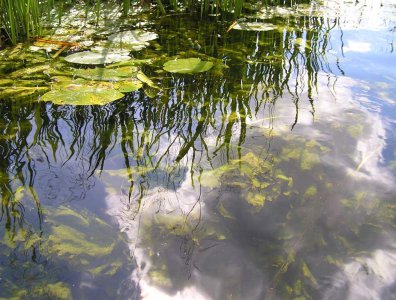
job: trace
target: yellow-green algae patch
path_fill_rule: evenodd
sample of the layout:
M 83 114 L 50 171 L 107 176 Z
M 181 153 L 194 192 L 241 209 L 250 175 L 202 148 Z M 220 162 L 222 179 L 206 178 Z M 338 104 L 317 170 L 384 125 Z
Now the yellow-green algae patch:
M 170 279 L 165 265 L 163 265 L 160 269 L 152 270 L 149 272 L 149 276 L 151 280 L 155 285 L 163 287 L 171 287 L 172 283 Z
M 276 168 L 277 163 L 273 161 L 271 162 L 261 158 L 252 152 L 249 152 L 239 159 L 231 160 L 229 163 L 212 170 L 203 171 L 199 177 L 200 184 L 205 187 L 212 188 L 228 187 L 233 188 L 238 188 L 248 204 L 252 206 L 256 212 L 264 207 L 266 201 L 272 201 L 278 198 L 281 194 L 290 195 L 293 188 L 293 178 L 284 174 L 281 170 Z M 226 208 L 225 203 L 218 207 L 221 214 L 225 214 Z
M 363 134 L 364 130 L 364 126 L 360 124 L 355 124 L 357 125 L 352 125 L 347 127 L 347 131 L 353 138 L 357 138 Z
M 309 186 L 304 193 L 304 197 L 312 197 L 316 195 L 317 193 L 317 188 L 314 186 Z
M 73 299 L 71 290 L 69 286 L 65 283 L 61 282 L 55 283 L 49 283 L 36 286 L 30 289 L 25 289 L 16 291 L 11 297 L 7 298 L 0 298 L 1 299 L 11 299 L 15 300 L 22 299 L 43 299 L 66 300 L 71 300 Z
M 102 256 L 110 254 L 114 247 L 114 244 L 103 245 L 97 244 L 87 241 L 92 238 L 68 226 L 64 225 L 56 226 L 52 227 L 52 232 L 49 238 L 49 246 L 53 252 L 60 256 L 72 256 L 81 255 L 98 256 Z

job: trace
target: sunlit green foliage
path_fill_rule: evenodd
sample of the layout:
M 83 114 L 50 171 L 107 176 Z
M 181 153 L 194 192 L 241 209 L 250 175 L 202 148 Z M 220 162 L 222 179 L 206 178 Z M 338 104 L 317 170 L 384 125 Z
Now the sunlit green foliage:
M 213 67 L 213 63 L 209 62 L 201 61 L 201 59 L 197 58 L 189 58 L 187 59 L 180 59 L 167 61 L 164 65 L 164 70 L 172 73 L 191 74 L 205 72 L 209 70 Z

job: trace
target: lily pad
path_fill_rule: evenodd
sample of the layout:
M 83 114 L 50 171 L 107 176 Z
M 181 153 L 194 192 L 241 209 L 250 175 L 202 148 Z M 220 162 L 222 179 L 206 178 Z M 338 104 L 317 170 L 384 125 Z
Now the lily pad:
M 102 45 L 104 46 L 99 45 L 92 47 L 90 50 L 93 52 L 101 53 L 116 54 L 128 56 L 130 52 L 130 49 L 126 49 L 122 47 L 113 47 L 106 44 Z M 109 43 L 108 41 L 107 43 Z
M 170 72 L 175 73 L 188 74 L 192 74 L 196 73 L 205 72 L 209 70 L 213 67 L 213 62 L 203 61 L 202 62 L 200 58 L 190 58 L 186 59 L 182 59 L 172 60 L 165 63 L 163 67 L 164 70 Z
M 92 83 L 87 84 L 70 84 L 66 86 L 61 89 L 56 89 L 44 94 L 41 98 L 42 101 L 49 101 L 61 105 L 104 105 L 106 104 L 124 97 L 124 94 L 116 90 L 112 84 Z
M 131 60 L 123 62 L 120 62 L 105 66 L 108 68 L 108 69 L 121 67 L 132 66 L 149 65 L 153 64 L 153 60 L 151 59 L 131 59 Z
M 139 90 L 141 87 L 142 89 L 143 84 L 140 80 L 134 79 L 136 80 L 122 81 L 118 82 L 114 84 L 115 88 L 120 92 L 125 93 L 127 93 Z
M 16 99 L 20 99 L 31 96 L 37 94 L 45 92 L 50 88 L 46 87 L 0 87 L 0 99 L 4 99 L 8 98 L 16 100 Z
M 134 30 L 130 31 L 125 31 L 116 33 L 109 36 L 108 39 L 109 40 L 115 43 L 136 44 L 141 44 L 158 38 L 158 36 L 156 33 L 143 31 L 144 30 Z
M 82 64 L 89 65 L 94 65 L 107 64 L 124 61 L 130 60 L 131 58 L 130 56 L 123 54 L 103 52 L 98 53 L 98 52 L 85 51 L 83 52 L 75 53 L 65 57 L 65 60 L 70 63 Z
M 142 82 L 153 88 L 158 89 L 160 89 L 160 87 L 158 86 L 148 77 L 141 71 L 137 72 L 137 79 L 138 79 Z
M 234 27 L 233 25 L 233 29 L 247 31 L 268 31 L 275 30 L 277 27 L 274 25 L 270 23 L 252 22 L 238 22 Z
M 90 80 L 103 81 L 117 81 L 124 80 L 128 78 L 136 77 L 136 73 L 139 68 L 131 66 L 127 66 L 123 67 L 111 69 L 102 68 L 86 69 L 78 69 L 74 71 L 74 75 L 78 77 Z

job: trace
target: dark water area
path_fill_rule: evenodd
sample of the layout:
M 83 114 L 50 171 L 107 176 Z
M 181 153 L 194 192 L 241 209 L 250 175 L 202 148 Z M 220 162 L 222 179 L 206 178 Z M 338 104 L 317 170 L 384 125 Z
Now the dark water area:
M 39 100 L 70 67 L 63 59 L 67 52 L 54 61 L 43 52 L 25 52 L 15 55 L 8 48 L 0 52 L 0 298 L 11 299 L 364 299 L 396 299 L 396 130 L 396 55 L 394 51 L 396 4 L 395 0 L 335 1 L 257 7 L 238 21 L 241 28 L 230 26 L 234 20 L 209 16 L 204 19 L 179 12 L 159 17 L 144 12 L 120 28 L 138 28 L 159 34 L 146 48 L 131 53 L 135 59 L 151 60 L 137 67 L 152 81 L 138 90 L 105 105 L 63 105 Z M 212 62 L 214 66 L 207 72 L 192 74 L 170 73 L 162 68 L 166 61 L 192 57 Z M 79 81 L 77 70 L 72 79 Z M 50 67 L 58 72 L 46 73 Z

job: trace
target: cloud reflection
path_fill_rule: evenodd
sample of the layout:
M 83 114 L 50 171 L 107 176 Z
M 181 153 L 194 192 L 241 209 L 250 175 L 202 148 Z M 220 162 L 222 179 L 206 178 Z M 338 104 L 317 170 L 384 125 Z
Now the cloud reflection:
M 341 255 L 343 263 L 335 270 L 323 269 L 319 272 L 327 275 L 326 284 L 329 288 L 323 288 L 324 281 L 318 277 L 317 293 L 323 296 L 347 293 L 352 300 L 362 294 L 362 287 L 368 279 L 356 271 L 367 265 L 374 275 L 371 280 L 371 296 L 379 295 L 396 280 L 396 273 L 383 264 L 394 265 L 394 250 L 389 250 L 381 239 L 373 238 L 376 242 L 365 249 L 370 254 L 362 256 L 358 254 L 344 257 L 333 246 L 325 247 L 324 252 L 310 250 L 316 234 L 334 235 L 336 241 L 343 230 L 342 226 L 364 227 L 367 222 L 375 222 L 380 209 L 375 201 L 394 195 L 395 178 L 383 164 L 382 153 L 386 145 L 386 125 L 383 117 L 359 104 L 354 91 L 357 87 L 367 84 L 346 77 L 338 78 L 334 89 L 328 85 L 327 77 L 323 75 L 318 83 L 314 112 L 306 94 L 302 89 L 298 111 L 298 122 L 290 131 L 296 115 L 296 107 L 286 95 L 271 110 L 264 108 L 247 121 L 249 129 L 243 149 L 244 153 L 258 150 L 263 144 L 263 133 L 272 132 L 272 144 L 260 156 L 271 155 L 276 157 L 280 143 L 289 136 L 295 136 L 306 141 L 314 140 L 329 148 L 320 159 L 319 171 L 332 180 L 325 185 L 336 185 L 340 179 L 344 184 L 326 196 L 319 196 L 320 206 L 308 206 L 303 202 L 293 208 L 281 228 L 275 220 L 284 218 L 284 204 L 296 200 L 289 196 L 270 204 L 259 213 L 253 213 L 240 203 L 244 190 L 227 191 L 221 185 L 210 188 L 199 185 L 199 171 L 192 177 L 188 172 L 179 187 L 173 188 L 156 187 L 148 190 L 139 203 L 139 214 L 132 207 L 126 196 L 110 194 L 107 198 L 110 215 L 115 216 L 121 229 L 129 235 L 131 250 L 139 266 L 133 278 L 140 284 L 143 299 L 221 299 L 232 293 L 238 294 L 245 298 L 256 299 L 278 292 L 278 286 L 271 277 L 271 261 L 260 260 L 260 252 L 270 245 L 282 253 L 293 250 L 309 264 L 313 273 L 317 273 L 324 266 L 312 264 L 312 260 L 323 260 L 327 250 L 332 255 Z M 361 190 L 365 193 L 355 211 L 350 211 L 342 205 L 353 205 L 342 198 L 358 197 Z M 300 184 L 315 184 L 308 175 L 300 174 L 304 181 L 296 185 L 294 194 L 299 196 L 306 188 Z M 303 224 L 293 222 L 310 219 L 318 230 L 307 236 Z M 284 231 L 293 232 L 299 242 L 279 241 L 279 237 Z M 219 215 L 219 203 L 223 203 L 231 215 L 225 218 Z M 211 162 L 217 165 L 225 164 L 220 151 Z M 345 285 L 339 285 L 340 276 L 346 280 L 349 292 L 345 292 Z M 294 277 L 286 272 L 279 275 L 287 281 Z M 213 147 L 217 139 L 209 137 L 207 143 L 209 147 Z M 290 164 L 290 176 L 300 173 Z M 201 166 L 210 169 L 210 164 L 203 162 Z M 165 150 L 168 146 L 164 139 L 162 146 Z M 237 151 L 230 158 L 238 159 Z M 118 200 L 124 196 L 124 204 Z M 249 289 L 241 288 L 248 283 Z M 334 238 L 329 236 L 327 244 Z

